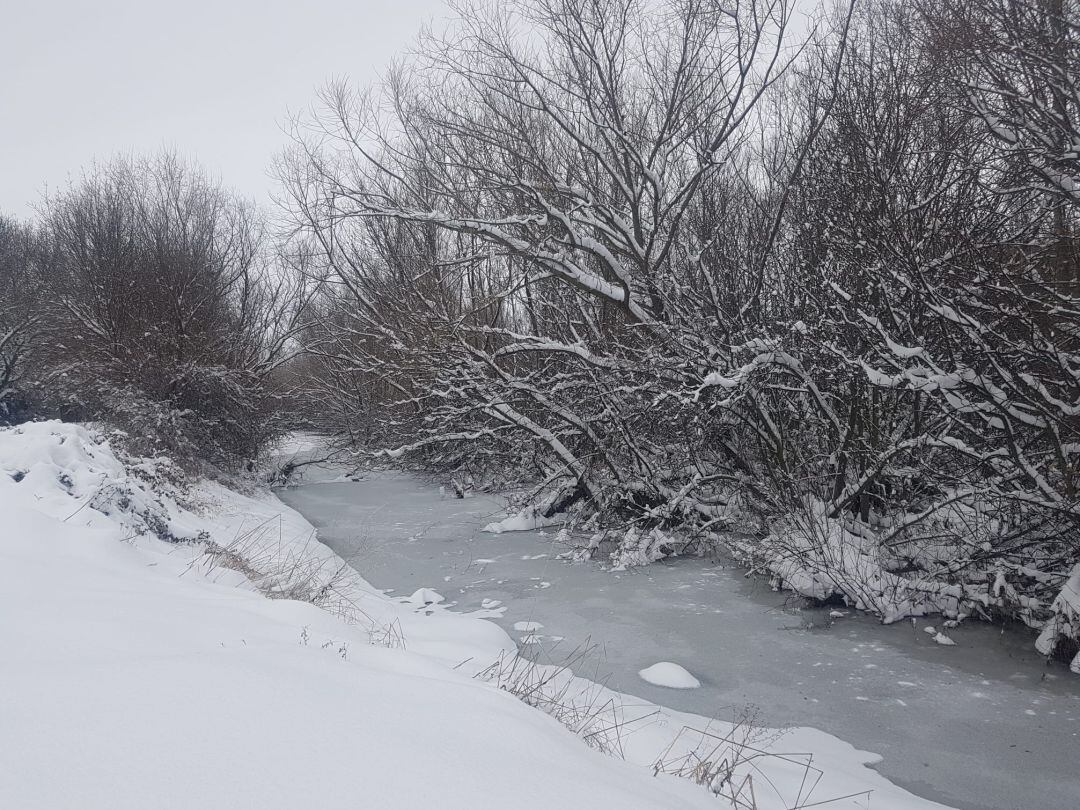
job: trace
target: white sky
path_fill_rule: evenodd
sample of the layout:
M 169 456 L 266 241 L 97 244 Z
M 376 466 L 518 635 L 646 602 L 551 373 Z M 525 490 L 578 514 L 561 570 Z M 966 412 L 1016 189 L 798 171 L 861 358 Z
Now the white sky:
M 394 56 L 410 45 L 423 23 L 448 16 L 440 0 L 10 0 L 0 13 L 0 212 L 26 219 L 45 187 L 62 187 L 96 157 L 106 158 L 118 152 L 153 152 L 168 146 L 194 158 L 231 187 L 266 204 L 274 184 L 268 174 L 272 160 L 286 141 L 280 129 L 288 114 L 311 105 L 317 89 L 333 76 L 347 76 L 363 84 L 376 79 Z

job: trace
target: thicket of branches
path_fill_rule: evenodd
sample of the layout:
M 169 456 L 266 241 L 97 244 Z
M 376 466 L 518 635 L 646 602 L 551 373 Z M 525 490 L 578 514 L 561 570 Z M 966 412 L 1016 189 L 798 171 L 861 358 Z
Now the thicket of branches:
M 816 27 L 801 36 L 788 0 L 518 0 L 462 5 L 445 33 L 428 33 L 381 87 L 364 91 L 339 83 L 327 88 L 319 114 L 297 126 L 295 146 L 282 165 L 297 239 L 328 279 L 319 326 L 305 335 L 314 357 L 310 372 L 338 423 L 379 449 L 436 464 L 531 469 L 548 487 L 547 511 L 571 507 L 626 528 L 647 559 L 678 547 L 660 531 L 678 525 L 684 538 L 741 528 L 740 549 L 807 594 L 842 597 L 891 619 L 924 611 L 1013 616 L 1040 627 L 1056 615 L 1046 649 L 1080 634 L 1080 622 L 1058 595 L 1079 554 L 1080 371 L 1075 221 L 1079 202 L 1080 15 L 1070 0 L 982 0 L 949 4 L 879 0 L 819 10 Z
M 45 199 L 35 222 L 25 227 L 5 220 L 0 225 L 0 418 L 49 417 L 100 421 L 124 431 L 132 448 L 144 454 L 163 452 L 180 461 L 206 461 L 230 467 L 250 461 L 284 428 L 279 369 L 297 350 L 293 337 L 304 321 L 307 281 L 288 257 L 276 254 L 261 217 L 251 205 L 225 191 L 194 166 L 170 154 L 144 159 L 118 159 L 94 168 L 66 190 Z

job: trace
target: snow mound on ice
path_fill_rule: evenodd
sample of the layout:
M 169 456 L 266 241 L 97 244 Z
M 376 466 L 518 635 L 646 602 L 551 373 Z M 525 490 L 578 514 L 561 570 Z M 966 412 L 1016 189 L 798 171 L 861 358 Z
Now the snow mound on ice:
M 659 662 L 639 671 L 639 677 L 651 684 L 662 687 L 678 689 L 693 689 L 701 686 L 700 681 L 681 665 L 671 662 Z
M 509 516 L 500 521 L 487 524 L 481 531 L 488 533 L 499 534 L 510 531 L 528 531 L 558 524 L 563 522 L 564 516 L 543 517 L 541 508 L 537 506 L 529 506 L 514 515 Z
M 420 588 L 404 600 L 405 602 L 422 606 L 441 603 L 445 600 L 442 595 L 430 588 Z

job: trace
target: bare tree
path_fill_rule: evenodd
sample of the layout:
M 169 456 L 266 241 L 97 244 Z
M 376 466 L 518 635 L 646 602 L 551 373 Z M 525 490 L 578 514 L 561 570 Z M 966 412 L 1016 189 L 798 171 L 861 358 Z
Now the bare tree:
M 929 10 L 936 20 L 947 19 L 941 35 L 951 38 L 954 63 L 963 82 L 970 108 L 981 118 L 994 145 L 1028 171 L 1020 180 L 1044 192 L 1049 216 L 1045 235 L 1050 245 L 1051 276 L 1065 292 L 1076 294 L 1078 264 L 1075 246 L 1075 219 L 1080 200 L 1080 155 L 1075 147 L 1080 141 L 1080 127 L 1077 122 L 1080 79 L 1080 16 L 1073 0 L 980 0 L 971 4 L 949 4 L 947 15 Z
M 361 310 L 370 338 L 394 335 L 379 348 L 428 333 L 433 349 L 409 348 L 423 356 L 437 350 L 445 356 L 427 366 L 458 375 L 436 386 L 442 393 L 434 418 L 414 446 L 459 437 L 521 435 L 546 447 L 552 477 L 567 476 L 596 502 L 606 501 L 596 477 L 655 481 L 644 455 L 627 446 L 637 440 L 608 389 L 607 376 L 617 369 L 646 388 L 659 378 L 681 387 L 687 383 L 686 354 L 708 356 L 697 329 L 701 314 L 700 257 L 712 235 L 696 246 L 692 226 L 705 197 L 753 181 L 749 143 L 754 110 L 798 53 L 783 43 L 791 9 L 783 2 L 748 3 L 737 8 L 693 0 L 654 10 L 644 4 L 604 2 L 535 2 L 462 8 L 459 23 L 445 37 L 426 36 L 414 61 L 393 74 L 383 101 L 336 84 L 325 96 L 326 114 L 301 135 L 288 173 L 299 223 L 316 239 Z M 407 302 L 408 338 L 386 320 L 386 292 L 371 294 L 392 275 L 392 299 Z M 761 263 L 740 263 L 726 283 L 760 287 Z M 414 367 L 396 377 L 415 405 L 434 403 L 408 388 L 424 374 Z M 661 375 L 645 374 L 639 356 L 648 350 Z M 553 397 L 544 378 L 573 375 Z M 389 369 L 384 357 L 372 357 L 372 368 Z M 619 444 L 631 459 L 614 461 Z
M 47 407 L 77 418 L 126 417 L 134 431 L 162 441 L 174 453 L 212 456 L 217 461 L 251 458 L 276 429 L 270 375 L 297 350 L 293 337 L 303 325 L 307 281 L 269 251 L 262 221 L 251 205 L 225 192 L 193 166 L 168 153 L 152 159 L 116 161 L 96 168 L 70 189 L 45 201 L 41 236 L 49 246 L 43 271 L 49 286 L 51 340 L 37 387 Z
M 28 229 L 9 219 L 0 217 L 0 421 L 16 416 L 24 380 L 36 344 L 40 326 L 39 299 L 41 280 L 35 269 L 33 237 Z
M 1071 241 L 1071 134 L 1071 31 L 1054 9 L 990 0 L 967 16 L 885 0 L 833 9 L 801 43 L 785 44 L 791 9 L 783 3 L 526 1 L 463 7 L 446 35 L 427 35 L 380 91 L 359 92 L 337 83 L 325 92 L 321 115 L 298 125 L 294 149 L 282 165 L 298 242 L 317 254 L 324 318 L 305 336 L 320 364 L 315 375 L 372 451 L 435 465 L 531 470 L 545 515 L 568 509 L 624 538 L 624 559 L 662 556 L 734 525 L 757 533 L 737 549 L 807 594 L 846 599 L 889 620 L 924 611 L 1017 617 L 1037 627 L 1046 622 L 1079 551 L 1076 312 L 1062 245 Z

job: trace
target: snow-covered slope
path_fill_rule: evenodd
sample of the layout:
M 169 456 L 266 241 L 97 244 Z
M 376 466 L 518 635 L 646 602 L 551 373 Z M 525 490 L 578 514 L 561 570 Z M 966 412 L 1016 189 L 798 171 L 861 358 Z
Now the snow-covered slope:
M 495 686 L 510 683 L 505 673 L 487 680 L 473 677 L 514 647 L 503 631 L 480 617 L 451 614 L 429 599 L 391 600 L 374 590 L 322 545 L 304 519 L 266 494 L 243 495 L 207 482 L 178 503 L 162 461 L 123 465 L 101 438 L 79 426 L 49 422 L 0 431 L 0 808 L 317 808 L 435 807 L 446 808 L 715 808 L 722 805 L 695 781 L 653 772 L 640 764 L 663 761 L 663 770 L 689 772 L 683 758 L 695 744 L 685 729 L 707 721 L 634 705 L 642 719 L 621 745 L 629 762 L 594 751 L 553 719 Z M 816 731 L 796 730 L 775 749 L 813 751 L 824 776 L 814 795 L 818 800 L 873 789 L 872 808 L 934 807 L 892 786 L 862 764 L 874 758 Z M 780 793 L 807 773 L 800 759 L 772 755 L 741 767 L 756 777 L 759 808 L 790 806 Z M 828 806 L 867 807 L 866 794 Z

